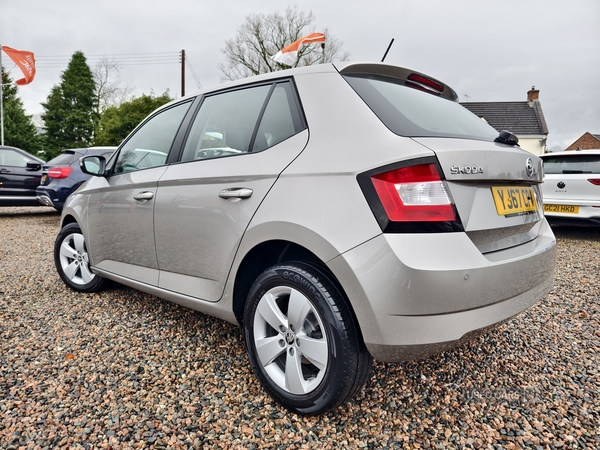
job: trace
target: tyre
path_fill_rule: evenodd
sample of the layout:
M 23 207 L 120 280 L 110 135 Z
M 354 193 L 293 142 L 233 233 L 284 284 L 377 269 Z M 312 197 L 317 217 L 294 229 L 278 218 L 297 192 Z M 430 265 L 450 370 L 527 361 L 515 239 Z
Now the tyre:
M 263 386 L 275 400 L 293 412 L 310 415 L 321 414 L 338 406 L 352 397 L 361 389 L 368 379 L 373 359 L 366 349 L 353 314 L 344 296 L 323 270 L 309 263 L 293 262 L 273 266 L 259 276 L 250 290 L 245 307 L 243 325 L 249 359 L 255 373 Z
M 81 292 L 95 292 L 104 288 L 107 280 L 95 274 L 90 270 L 89 259 L 84 237 L 78 224 L 76 223 L 71 223 L 62 228 L 57 237 L 54 248 L 54 259 L 57 270 L 61 278 L 71 289 Z

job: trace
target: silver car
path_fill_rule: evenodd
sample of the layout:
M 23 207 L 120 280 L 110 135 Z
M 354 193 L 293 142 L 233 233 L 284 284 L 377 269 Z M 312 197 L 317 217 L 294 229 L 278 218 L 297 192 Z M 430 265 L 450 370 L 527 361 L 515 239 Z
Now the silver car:
M 600 225 L 600 150 L 586 150 L 584 151 L 570 151 L 550 153 L 541 156 L 544 165 L 545 179 L 543 185 L 544 209 L 547 220 L 554 224 L 581 225 Z
M 54 252 L 57 271 L 68 286 L 82 292 L 98 291 L 109 279 L 243 326 L 250 363 L 263 386 L 280 404 L 300 414 L 320 414 L 341 404 L 357 393 L 369 377 L 372 360 L 395 361 L 419 358 L 443 351 L 528 308 L 544 296 L 552 286 L 555 261 L 555 238 L 543 215 L 541 191 L 542 168 L 540 159 L 520 149 L 512 133 L 498 133 L 458 103 L 456 93 L 442 82 L 415 71 L 389 65 L 345 63 L 312 66 L 258 76 L 175 101 L 156 111 L 135 129 L 108 161 L 98 155 L 81 159 L 81 166 L 93 177 L 66 201 Z

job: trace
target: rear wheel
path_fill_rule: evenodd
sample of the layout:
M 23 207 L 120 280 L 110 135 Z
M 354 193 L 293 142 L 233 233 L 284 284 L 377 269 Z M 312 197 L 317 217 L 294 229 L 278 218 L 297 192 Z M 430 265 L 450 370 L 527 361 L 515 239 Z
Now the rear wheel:
M 342 404 L 358 392 L 369 377 L 372 359 L 365 347 L 354 317 L 344 297 L 322 269 L 307 263 L 295 262 L 273 266 L 258 277 L 250 291 L 244 314 L 244 331 L 250 361 L 257 376 L 266 390 L 281 404 L 291 410 L 303 414 L 321 414 Z
M 62 280 L 72 289 L 81 292 L 95 292 L 104 288 L 107 280 L 95 274 L 90 269 L 89 258 L 84 237 L 78 224 L 72 223 L 65 226 L 59 233 L 55 242 L 54 251 L 54 259 L 57 270 Z

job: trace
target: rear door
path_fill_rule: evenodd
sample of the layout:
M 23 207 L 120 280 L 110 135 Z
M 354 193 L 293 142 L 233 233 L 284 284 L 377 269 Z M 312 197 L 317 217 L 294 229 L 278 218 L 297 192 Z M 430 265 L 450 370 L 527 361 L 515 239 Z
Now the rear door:
M 256 210 L 282 171 L 305 147 L 308 137 L 293 86 L 290 80 L 219 93 L 205 98 L 191 128 L 179 162 L 168 167 L 158 183 L 155 216 L 155 233 L 161 288 L 210 301 L 216 301 L 221 297 L 232 262 L 244 232 Z

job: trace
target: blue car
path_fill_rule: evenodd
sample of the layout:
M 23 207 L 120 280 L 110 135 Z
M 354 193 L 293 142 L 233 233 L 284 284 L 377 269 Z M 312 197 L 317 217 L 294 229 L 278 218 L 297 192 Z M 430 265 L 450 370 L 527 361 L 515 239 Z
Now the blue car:
M 62 211 L 64 203 L 68 196 L 91 176 L 82 172 L 79 165 L 79 159 L 84 156 L 104 156 L 107 160 L 118 147 L 91 147 L 89 148 L 83 148 L 62 150 L 61 154 L 44 164 L 41 182 L 36 191 L 37 200 L 44 205 L 53 207 L 59 211 Z

